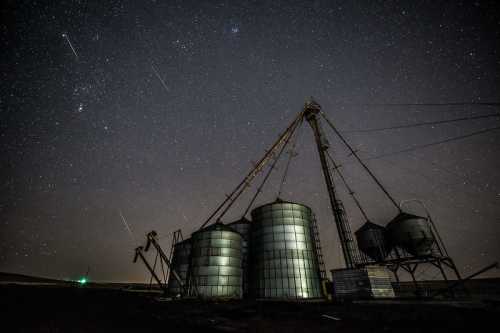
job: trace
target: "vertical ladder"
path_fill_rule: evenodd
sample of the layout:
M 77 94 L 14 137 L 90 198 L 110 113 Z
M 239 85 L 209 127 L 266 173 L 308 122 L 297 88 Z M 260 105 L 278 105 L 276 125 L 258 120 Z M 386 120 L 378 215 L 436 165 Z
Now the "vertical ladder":
M 357 246 L 353 239 L 352 234 L 349 223 L 345 223 L 344 227 L 346 231 L 345 238 L 345 242 L 347 246 L 346 246 L 348 250 L 353 261 L 354 267 L 350 267 L 353 268 L 357 266 L 357 265 L 362 263 L 361 256 L 357 250 Z M 346 215 L 344 206 L 341 200 L 337 200 L 336 205 L 337 210 L 339 215 L 341 216 L 343 221 L 348 221 Z
M 325 266 L 320 241 L 318 228 L 315 215 L 313 213 L 312 220 L 312 227 L 311 225 L 313 235 L 316 253 L 317 258 L 318 262 L 320 276 L 321 280 L 326 280 L 327 278 Z

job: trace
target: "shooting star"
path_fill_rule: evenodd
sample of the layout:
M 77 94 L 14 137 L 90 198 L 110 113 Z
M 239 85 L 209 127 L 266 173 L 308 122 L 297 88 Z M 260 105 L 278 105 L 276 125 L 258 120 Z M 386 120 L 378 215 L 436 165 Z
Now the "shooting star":
M 156 69 L 152 64 L 151 67 L 153 71 L 162 84 L 168 93 L 169 91 L 170 93 L 170 90 L 164 81 L 161 77 Z
M 129 233 L 135 244 L 137 244 L 137 241 L 132 232 L 125 218 L 122 213 L 121 209 L 120 208 L 119 213 L 121 218 L 126 228 Z
M 64 34 L 63 32 L 62 37 L 66 39 L 69 45 L 77 60 L 78 60 L 78 55 L 70 40 L 69 39 L 68 35 L 65 32 Z

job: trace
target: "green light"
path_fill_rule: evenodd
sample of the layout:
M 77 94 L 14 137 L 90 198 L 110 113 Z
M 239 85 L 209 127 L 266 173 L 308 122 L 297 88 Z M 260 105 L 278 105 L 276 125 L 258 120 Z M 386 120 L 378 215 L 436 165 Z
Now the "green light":
M 81 284 L 82 284 L 82 285 L 87 283 L 87 279 L 85 278 L 81 278 L 81 279 L 77 281 Z

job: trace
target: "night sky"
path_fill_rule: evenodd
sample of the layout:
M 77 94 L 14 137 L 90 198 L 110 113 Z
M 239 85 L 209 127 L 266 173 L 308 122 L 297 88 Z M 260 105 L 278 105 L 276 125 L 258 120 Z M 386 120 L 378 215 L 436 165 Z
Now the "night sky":
M 185 1 L 81 1 L 3 1 L 1 18 L 0 161 L 0 271 L 76 280 L 89 268 L 92 281 L 146 281 L 150 278 L 142 264 L 132 264 L 133 250 L 150 230 L 157 229 L 165 249 L 169 251 L 171 233 L 181 227 L 185 236 L 194 231 L 252 167 L 303 106 L 305 99 L 312 95 L 397 200 L 418 198 L 426 202 L 449 252 L 465 276 L 500 258 L 500 130 L 376 159 L 372 157 L 500 126 L 500 117 L 488 118 L 388 131 L 361 133 L 347 131 L 498 113 L 498 105 L 398 106 L 365 105 L 391 103 L 484 103 L 500 101 L 500 18 L 493 1 Z M 342 258 L 311 129 L 304 124 L 282 198 L 310 205 L 317 214 L 327 269 L 342 266 Z M 324 124 L 336 158 L 373 222 L 384 225 L 398 213 Z M 336 181 L 354 231 L 365 222 L 340 183 Z M 257 204 L 274 201 L 285 163 L 281 163 Z M 224 217 L 226 222 L 240 217 L 256 186 Z M 120 210 L 130 225 L 135 239 L 130 236 L 120 218 Z M 433 278 L 438 273 L 431 269 L 420 277 Z M 424 214 L 415 204 L 409 210 Z

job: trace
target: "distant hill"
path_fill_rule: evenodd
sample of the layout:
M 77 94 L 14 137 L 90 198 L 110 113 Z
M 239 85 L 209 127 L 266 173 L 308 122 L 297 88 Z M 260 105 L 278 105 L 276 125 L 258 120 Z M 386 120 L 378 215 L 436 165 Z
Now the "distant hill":
M 65 281 L 54 279 L 41 277 L 12 273 L 4 272 L 0 272 L 0 282 L 15 282 L 36 283 L 60 283 Z
M 21 274 L 12 273 L 4 272 L 0 272 L 0 284 L 57 284 L 61 286 L 70 285 L 75 283 L 78 281 L 60 280 L 49 278 L 25 275 Z M 86 287 L 96 288 L 119 289 L 127 288 L 128 289 L 150 289 L 150 285 L 147 283 L 140 283 L 118 282 L 100 282 L 90 281 L 86 283 Z M 158 290 L 158 285 L 154 284 L 152 287 L 154 290 Z

